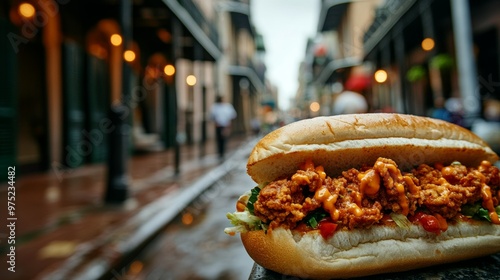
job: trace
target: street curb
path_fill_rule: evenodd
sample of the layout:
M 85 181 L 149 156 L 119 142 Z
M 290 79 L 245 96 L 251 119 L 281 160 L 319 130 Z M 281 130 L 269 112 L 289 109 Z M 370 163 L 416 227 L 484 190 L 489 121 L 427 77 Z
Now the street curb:
M 255 138 L 244 143 L 226 160 L 220 165 L 209 171 L 195 181 L 166 195 L 147 205 L 125 223 L 110 232 L 106 231 L 92 240 L 81 245 L 76 249 L 74 254 L 61 264 L 59 268 L 44 276 L 40 279 L 47 280 L 80 279 L 103 279 L 107 276 L 113 275 L 119 278 L 123 276 L 121 271 L 117 271 L 130 256 L 155 236 L 201 194 L 232 170 L 239 166 L 235 163 L 248 155 L 256 142 Z M 91 257 L 94 253 L 96 257 Z

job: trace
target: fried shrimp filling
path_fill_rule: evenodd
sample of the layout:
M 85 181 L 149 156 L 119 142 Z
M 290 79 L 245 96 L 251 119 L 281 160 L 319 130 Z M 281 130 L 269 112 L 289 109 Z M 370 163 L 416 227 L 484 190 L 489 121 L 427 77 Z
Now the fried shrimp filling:
M 383 222 L 384 214 L 395 213 L 406 216 L 412 216 L 421 210 L 449 221 L 461 213 L 463 205 L 480 202 L 488 212 L 492 223 L 500 224 L 495 208 L 500 204 L 500 180 L 499 169 L 487 161 L 483 161 L 477 168 L 469 168 L 456 162 L 448 166 L 438 164 L 431 166 L 423 164 L 409 172 L 402 172 L 393 160 L 380 157 L 373 166 L 344 171 L 340 177 L 332 178 L 326 175 L 322 166 L 316 166 L 310 161 L 305 162 L 292 177 L 272 182 L 263 187 L 254 206 L 254 214 L 264 222 L 269 224 L 269 228 L 283 227 L 293 229 L 310 213 L 318 209 L 323 209 L 332 221 L 345 229 L 364 228 Z

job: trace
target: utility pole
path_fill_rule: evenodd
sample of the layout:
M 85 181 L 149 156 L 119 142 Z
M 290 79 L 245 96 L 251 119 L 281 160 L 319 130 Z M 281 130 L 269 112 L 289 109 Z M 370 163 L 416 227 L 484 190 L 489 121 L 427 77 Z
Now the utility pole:
M 177 93 L 174 79 L 173 93 L 171 92 L 173 100 L 174 112 L 174 120 L 172 125 L 176 126 L 175 127 L 174 137 L 174 165 L 175 175 L 179 175 L 181 171 L 180 164 L 181 166 L 181 142 L 180 131 L 181 123 L 179 120 L 179 110 L 178 106 Z M 172 59 L 174 62 L 183 55 L 182 42 L 182 27 L 180 21 L 175 17 L 173 17 L 172 22 L 173 43 L 172 54 Z
M 107 187 L 105 195 L 105 199 L 106 203 L 120 203 L 124 201 L 128 198 L 128 192 L 129 184 L 127 167 L 128 163 L 129 140 L 131 129 L 127 121 L 131 116 L 131 110 L 129 102 L 131 99 L 131 67 L 122 59 L 122 75 L 121 79 L 122 91 L 122 98 L 118 103 L 112 104 L 109 117 L 113 129 L 109 135 L 108 144 L 108 162 Z M 119 8 L 120 12 L 120 21 L 124 50 L 130 50 L 132 41 L 132 4 L 131 0 L 120 0 Z
M 193 63 L 198 69 L 198 79 L 201 86 L 202 117 L 201 124 L 201 138 L 199 144 L 199 157 L 201 158 L 205 156 L 206 152 L 205 146 L 207 137 L 206 125 L 207 103 L 206 97 L 205 74 L 205 66 L 203 60 L 203 48 L 197 40 L 194 45 L 194 59 Z M 193 99 L 196 100 L 196 98 Z
M 452 20 L 456 50 L 456 58 L 458 71 L 460 95 L 463 101 L 465 114 L 464 119 L 466 127 L 470 127 L 473 121 L 479 117 L 481 108 L 479 90 L 476 67 L 474 56 L 470 9 L 468 0 L 450 0 L 452 16 Z

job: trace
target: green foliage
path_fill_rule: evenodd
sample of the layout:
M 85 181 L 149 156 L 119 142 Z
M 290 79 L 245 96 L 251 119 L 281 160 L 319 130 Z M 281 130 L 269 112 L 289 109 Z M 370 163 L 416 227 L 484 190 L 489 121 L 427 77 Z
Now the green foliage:
M 420 80 L 426 77 L 427 73 L 426 69 L 421 65 L 414 65 L 416 66 L 412 66 L 407 72 L 406 75 L 406 79 L 410 82 L 415 82 Z
M 430 61 L 430 67 L 437 69 L 443 70 L 450 69 L 453 67 L 454 63 L 453 58 L 448 54 L 441 54 L 434 56 Z

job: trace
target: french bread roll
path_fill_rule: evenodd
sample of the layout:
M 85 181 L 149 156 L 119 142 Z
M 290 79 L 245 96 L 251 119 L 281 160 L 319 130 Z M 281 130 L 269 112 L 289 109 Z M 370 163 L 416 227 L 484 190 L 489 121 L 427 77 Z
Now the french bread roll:
M 365 164 L 371 164 L 379 157 L 384 157 L 392 159 L 397 162 L 401 169 L 409 169 L 423 163 L 431 164 L 437 161 L 447 165 L 453 161 L 458 161 L 467 166 L 476 166 L 483 160 L 487 160 L 493 163 L 499 158 L 484 141 L 466 129 L 444 121 L 411 115 L 374 113 L 369 114 L 342 115 L 327 117 L 320 117 L 299 121 L 280 128 L 266 135 L 254 148 L 250 155 L 247 166 L 247 171 L 254 181 L 258 183 L 269 182 L 281 177 L 292 175 L 306 159 L 311 159 L 316 165 L 322 165 L 329 176 L 335 176 L 350 168 L 358 168 Z
M 374 226 L 368 229 L 344 231 L 339 231 L 331 238 L 326 240 L 316 231 L 311 231 L 304 235 L 297 234 L 293 235 L 291 230 L 281 228 L 275 229 L 270 234 L 266 234 L 263 230 L 246 232 L 241 234 L 241 240 L 250 257 L 263 267 L 281 273 L 309 279 L 329 279 L 358 277 L 377 274 L 403 271 L 445 263 L 453 262 L 492 254 L 500 251 L 500 226 L 485 222 L 475 221 L 471 223 L 459 223 L 455 225 L 450 225 L 447 231 L 438 236 L 426 231 L 422 228 L 413 224 L 408 230 L 396 227 Z
M 466 166 L 478 166 L 482 161 L 496 162 L 499 158 L 481 139 L 466 129 L 440 120 L 401 114 L 361 114 L 321 117 L 295 122 L 272 132 L 260 140 L 249 156 L 247 167 L 248 173 L 256 183 L 263 185 L 269 182 L 293 176 L 305 161 L 310 160 L 317 166 L 321 165 L 328 176 L 334 177 L 349 169 L 373 164 L 380 157 L 394 160 L 400 169 L 408 171 L 421 164 L 450 163 L 457 161 Z M 268 231 L 260 230 L 242 231 L 241 236 L 242 242 L 251 258 L 263 267 L 288 275 L 316 279 L 347 278 L 402 271 L 477 257 L 500 252 L 500 225 L 465 218 L 454 221 L 440 234 L 429 232 L 419 225 L 412 224 L 408 227 L 399 227 L 394 224 L 378 224 L 365 228 L 346 229 L 338 230 L 332 237 L 324 238 L 318 230 L 298 231 L 278 227 Z M 240 212 L 247 201 L 239 201 Z

